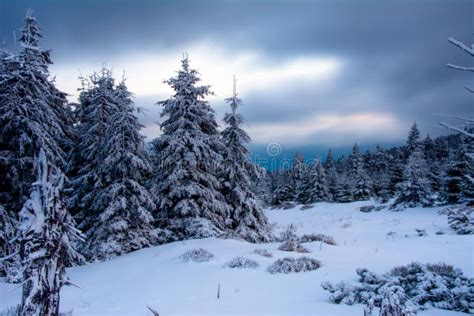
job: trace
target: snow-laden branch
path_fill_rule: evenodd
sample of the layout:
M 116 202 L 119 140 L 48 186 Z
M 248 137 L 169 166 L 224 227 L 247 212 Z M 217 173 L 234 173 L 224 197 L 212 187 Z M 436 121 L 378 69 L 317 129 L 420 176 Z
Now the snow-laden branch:
M 4 257 L 0 258 L 0 262 L 5 261 L 9 259 L 14 257 L 20 253 L 17 251 L 13 253 Z
M 442 122 L 439 123 L 439 124 L 444 127 L 451 130 L 456 131 L 471 138 L 474 138 L 474 134 L 472 133 L 467 132 L 467 131 L 455 126 L 453 126 L 449 124 Z
M 474 67 L 468 67 L 462 66 L 451 64 L 449 64 L 445 65 L 449 68 L 456 69 L 454 70 L 469 71 L 474 72 Z
M 441 116 L 445 117 L 452 118 L 459 120 L 460 120 L 465 124 L 470 125 L 474 125 L 474 117 L 473 119 L 460 116 L 454 115 L 444 114 L 438 113 L 432 114 L 436 116 Z
M 474 44 L 471 44 L 471 47 L 469 47 L 465 44 L 462 42 L 458 41 L 455 39 L 451 37 L 447 40 L 452 44 L 458 47 L 469 54 L 474 57 Z

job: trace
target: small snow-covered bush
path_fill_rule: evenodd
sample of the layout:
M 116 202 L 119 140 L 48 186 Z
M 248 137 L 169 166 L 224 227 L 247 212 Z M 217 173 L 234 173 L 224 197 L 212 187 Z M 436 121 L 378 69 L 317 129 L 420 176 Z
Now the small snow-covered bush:
M 182 261 L 187 262 L 191 261 L 196 262 L 207 262 L 213 259 L 214 255 L 208 251 L 202 248 L 197 248 L 199 249 L 193 249 L 186 252 L 182 255 L 180 257 Z
M 294 252 L 305 253 L 309 253 L 309 250 L 308 250 L 300 244 L 298 240 L 288 240 L 286 241 L 280 245 L 278 249 L 282 251 Z
M 264 257 L 270 258 L 273 257 L 272 253 L 269 251 L 265 249 L 256 249 L 252 252 L 259 255 L 260 255 Z
M 466 206 L 460 207 L 453 207 L 442 210 L 440 213 L 447 215 L 449 225 L 457 234 L 461 235 L 474 234 L 474 207 Z
M 298 240 L 298 237 L 296 233 L 297 231 L 296 227 L 292 224 L 289 224 L 286 229 L 280 233 L 280 238 L 277 240 L 282 242 L 284 241 L 291 240 Z
M 333 237 L 327 235 L 321 234 L 305 234 L 300 237 L 299 240 L 301 243 L 321 241 L 327 244 L 335 246 L 337 243 Z
M 254 269 L 258 267 L 259 265 L 257 261 L 243 257 L 235 257 L 224 265 L 224 267 L 232 268 L 249 269 Z
M 315 270 L 321 267 L 321 262 L 315 259 L 306 256 L 302 257 L 295 259 L 296 258 L 287 257 L 277 260 L 271 265 L 267 269 L 267 271 L 272 274 L 281 273 L 287 274 L 290 273 L 294 273 L 305 272 Z
M 366 269 L 356 269 L 360 279 L 358 284 L 351 284 L 344 282 L 336 284 L 326 282 L 320 285 L 331 293 L 330 300 L 336 303 L 342 303 L 350 305 L 357 303 L 362 303 L 367 304 L 369 299 L 373 299 L 376 306 L 380 307 L 385 294 L 384 291 L 389 286 L 397 286 L 401 288 L 406 295 L 406 300 L 410 300 L 415 307 L 422 309 L 428 306 L 450 310 L 468 312 L 474 308 L 474 279 L 466 277 L 461 270 L 452 266 L 444 264 L 423 264 L 415 262 L 405 266 L 399 266 L 381 276 Z
M 283 251 L 296 252 L 304 253 L 308 253 L 309 251 L 300 244 L 299 239 L 296 233 L 296 229 L 293 224 L 290 224 L 287 228 L 286 230 L 281 233 L 280 240 L 283 241 L 283 242 L 278 249 Z

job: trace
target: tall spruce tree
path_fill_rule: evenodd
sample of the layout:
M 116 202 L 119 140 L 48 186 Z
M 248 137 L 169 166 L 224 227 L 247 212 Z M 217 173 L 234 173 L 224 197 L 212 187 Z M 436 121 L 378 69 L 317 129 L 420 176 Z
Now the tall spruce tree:
M 189 66 L 189 60 L 186 55 L 181 61 L 182 67 L 178 72 L 177 76 L 165 81 L 175 91 L 173 96 L 169 99 L 158 103 L 163 109 L 160 115 L 165 118 L 161 125 L 162 135 L 153 141 L 153 146 L 156 154 L 154 160 L 155 168 L 154 175 L 151 181 L 151 191 L 153 196 L 158 202 L 160 211 L 158 217 L 160 224 L 171 230 L 178 239 L 201 238 L 220 235 L 226 230 L 227 225 L 226 220 L 230 214 L 230 210 L 221 191 L 221 184 L 216 176 L 222 161 L 221 153 L 223 148 L 213 110 L 204 98 L 212 93 L 209 86 L 197 86 L 200 80 L 198 72 Z
M 443 162 L 439 161 L 436 154 L 435 144 L 432 138 L 428 134 L 422 142 L 422 146 L 424 154 L 425 159 L 429 162 L 428 171 L 428 177 L 430 181 L 431 188 L 433 192 L 440 192 L 442 183 L 442 166 Z
M 330 150 L 329 148 L 326 160 L 324 165 L 327 175 L 327 183 L 328 191 L 330 195 L 330 200 L 334 200 L 337 194 L 338 175 L 335 164 L 332 152 L 331 148 Z
M 326 173 L 323 165 L 319 159 L 315 159 L 309 167 L 308 174 L 305 178 L 304 186 L 304 190 L 300 196 L 302 203 L 310 203 L 326 201 L 330 201 L 330 196 L 327 185 L 326 177 Z
M 146 247 L 153 245 L 157 239 L 153 226 L 153 218 L 152 214 L 155 210 L 155 205 L 149 193 L 142 185 L 151 168 L 149 164 L 149 159 L 144 147 L 144 139 L 139 132 L 142 127 L 136 116 L 131 94 L 123 81 L 115 89 L 114 107 L 117 111 L 110 116 L 105 136 L 105 141 L 101 150 L 102 163 L 98 167 L 98 172 L 103 178 L 102 187 L 97 190 L 92 206 L 97 213 L 93 218 L 93 225 L 88 231 L 83 253 L 89 258 L 98 259 L 106 259 Z
M 393 197 L 396 193 L 397 192 L 400 185 L 403 181 L 403 173 L 404 169 L 403 158 L 403 154 L 401 150 L 397 149 L 394 149 L 392 155 L 390 165 L 390 181 L 389 188 L 390 196 Z
M 237 113 L 237 109 L 242 103 L 241 99 L 237 97 L 235 77 L 234 79 L 234 91 L 233 96 L 225 100 L 230 105 L 231 111 L 225 114 L 224 121 L 228 126 L 221 133 L 224 146 L 223 175 L 223 186 L 222 191 L 230 208 L 230 220 L 227 224 L 230 229 L 238 236 L 250 242 L 267 242 L 272 240 L 271 230 L 267 220 L 263 212 L 260 202 L 252 191 L 252 184 L 251 175 L 256 173 L 255 166 L 250 159 L 250 154 L 246 146 L 250 143 L 251 139 L 248 135 L 241 127 L 244 121 L 243 115 Z
M 77 222 L 80 229 L 86 234 L 93 225 L 103 209 L 94 208 L 94 203 L 99 191 L 105 187 L 105 175 L 102 171 L 101 167 L 105 158 L 103 149 L 107 140 L 107 132 L 110 119 L 117 111 L 117 96 L 114 87 L 115 81 L 110 70 L 104 68 L 94 73 L 88 78 L 83 80 L 83 85 L 76 111 L 77 122 L 76 127 L 78 137 L 72 153 L 69 168 L 69 172 L 71 179 L 71 194 L 69 200 L 69 207 Z
M 416 122 L 415 122 L 410 129 L 407 141 L 407 146 L 406 157 L 408 158 L 415 149 L 419 146 L 420 138 L 420 133 L 417 126 Z
M 40 149 L 37 160 L 37 180 L 33 185 L 30 197 L 25 203 L 20 213 L 20 219 L 19 234 L 17 240 L 20 246 L 20 253 L 22 261 L 23 281 L 23 289 L 21 307 L 21 315 L 37 315 L 54 316 L 59 315 L 60 289 L 69 283 L 65 268 L 72 263 L 81 260 L 81 256 L 72 248 L 72 242 L 80 237 L 79 231 L 74 228 L 74 221 L 66 209 L 63 200 L 63 188 L 65 176 L 55 165 L 49 165 L 44 151 Z
M 413 207 L 422 206 L 424 207 L 431 206 L 433 202 L 433 193 L 431 189 L 429 180 L 427 176 L 427 167 L 421 147 L 418 144 L 410 155 L 403 174 L 403 181 L 399 186 L 394 202 L 392 203 L 391 208 L 401 210 L 406 207 Z
M 293 162 L 291 173 L 291 184 L 293 185 L 293 189 L 295 196 L 296 200 L 301 203 L 305 199 L 304 195 L 306 178 L 308 174 L 308 167 L 305 163 L 304 157 L 301 153 L 297 152 L 294 157 Z
M 334 200 L 338 202 L 345 203 L 354 201 L 353 190 L 353 188 L 351 180 L 346 173 L 340 175 L 338 181 L 336 189 L 336 195 L 334 199 Z
M 445 189 L 446 199 L 449 204 L 454 204 L 468 200 L 469 192 L 469 182 L 466 176 L 471 173 L 471 168 L 469 158 L 466 152 L 466 147 L 461 136 L 461 141 L 459 147 L 457 151 L 453 156 L 446 172 L 445 181 Z
M 42 36 L 40 28 L 31 10 L 27 11 L 19 40 L 20 50 L 18 55 L 3 57 L 0 73 L 0 175 L 0 202 L 13 212 L 18 213 L 27 198 L 31 184 L 34 180 L 36 174 L 34 157 L 42 147 L 49 162 L 64 171 L 67 160 L 67 153 L 70 149 L 73 136 L 71 111 L 64 94 L 57 89 L 49 75 L 48 66 L 52 64 L 49 51 L 41 50 L 38 45 Z
M 364 200 L 369 199 L 371 195 L 372 187 L 368 176 L 364 167 L 363 159 L 362 158 L 359 147 L 356 142 L 353 147 L 352 154 L 350 158 L 350 169 L 349 173 L 352 184 L 353 191 L 352 194 L 355 200 Z
M 388 201 L 391 196 L 389 188 L 390 186 L 390 177 L 389 162 L 387 154 L 385 150 L 378 145 L 377 144 L 374 155 L 372 167 L 373 171 L 372 176 L 373 182 L 373 186 L 374 194 L 384 203 Z

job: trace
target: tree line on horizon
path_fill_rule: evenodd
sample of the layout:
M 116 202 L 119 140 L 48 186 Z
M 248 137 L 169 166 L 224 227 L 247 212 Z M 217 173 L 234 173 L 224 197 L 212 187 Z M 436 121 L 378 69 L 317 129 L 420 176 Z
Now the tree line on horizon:
M 258 195 L 269 205 L 285 207 L 285 203 L 292 202 L 307 204 L 318 202 L 337 202 L 341 203 L 374 199 L 382 203 L 388 203 L 391 210 L 401 210 L 407 207 L 443 205 L 474 202 L 474 186 L 470 179 L 474 172 L 469 154 L 474 151 L 473 139 L 461 134 L 454 134 L 432 138 L 428 134 L 423 140 L 415 122 L 409 131 L 406 145 L 387 149 L 377 144 L 375 149 L 361 153 L 359 146 L 356 142 L 350 155 L 335 159 L 330 148 L 325 160 L 315 159 L 306 159 L 300 152 L 296 154 L 290 167 L 283 167 L 268 173 L 260 183 Z

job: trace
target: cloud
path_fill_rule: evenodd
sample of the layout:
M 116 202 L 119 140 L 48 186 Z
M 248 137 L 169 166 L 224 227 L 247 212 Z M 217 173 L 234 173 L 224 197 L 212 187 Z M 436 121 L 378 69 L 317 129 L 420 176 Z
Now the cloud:
M 141 120 L 146 126 L 145 135 L 155 137 L 159 129 L 153 122 L 159 120 L 156 101 L 168 98 L 172 92 L 162 81 L 172 76 L 178 68 L 182 52 L 189 52 L 193 67 L 201 71 L 203 83 L 212 85 L 216 95 L 209 98 L 220 119 L 227 108 L 223 100 L 232 93 L 232 74 L 237 75 L 239 92 L 244 101 L 242 111 L 257 141 L 267 133 L 260 126 L 268 126 L 286 142 L 354 142 L 359 137 L 368 142 L 390 143 L 393 138 L 400 143 L 406 138 L 406 130 L 413 121 L 417 121 L 423 133 L 439 134 L 446 132 L 436 127 L 438 118 L 431 113 L 468 114 L 472 113 L 472 96 L 462 90 L 472 80 L 469 74 L 446 69 L 445 63 L 470 64 L 471 58 L 449 44 L 446 39 L 451 36 L 469 43 L 472 39 L 472 0 L 431 1 L 361 0 L 355 4 L 353 0 L 324 1 L 277 1 L 270 6 L 266 2 L 249 0 L 235 1 L 208 0 L 204 1 L 116 1 L 112 11 L 108 1 L 51 0 L 34 3 L 33 8 L 44 31 L 41 47 L 52 48 L 53 67 L 51 72 L 56 75 L 59 87 L 74 96 L 77 92 L 79 70 L 85 75 L 100 67 L 105 60 L 112 67 L 119 78 L 125 69 L 130 88 L 137 96 L 137 104 L 151 110 Z M 0 39 L 6 38 L 11 49 L 12 30 L 20 28 L 25 9 L 31 5 L 31 0 L 1 1 Z M 347 117 L 362 113 L 376 113 L 390 116 L 404 130 L 388 132 L 381 125 L 378 131 L 364 134 L 356 129 L 368 130 L 365 126 L 360 127 Z M 314 123 L 311 118 L 340 115 L 347 120 L 347 135 L 342 135 L 339 129 L 316 130 L 312 127 L 305 129 L 297 125 Z M 323 125 L 328 121 L 315 121 Z
M 343 61 L 335 57 L 311 55 L 288 58 L 279 63 L 268 63 L 269 58 L 263 52 L 255 51 L 245 51 L 231 52 L 213 42 L 206 41 L 188 45 L 176 49 L 164 50 L 154 54 L 139 52 L 129 52 L 125 55 L 112 56 L 105 64 L 113 68 L 116 74 L 124 72 L 130 90 L 138 97 L 156 96 L 161 98 L 170 96 L 174 92 L 162 81 L 174 75 L 180 66 L 180 60 L 183 52 L 188 53 L 191 61 L 191 66 L 199 70 L 204 84 L 211 84 L 215 96 L 210 96 L 210 100 L 224 99 L 232 94 L 232 75 L 237 75 L 239 94 L 243 96 L 253 91 L 261 91 L 272 90 L 284 87 L 296 81 L 328 82 L 335 78 L 343 69 Z M 90 58 L 83 60 L 82 64 L 61 63 L 54 65 L 52 69 L 57 78 L 58 86 L 70 94 L 72 98 L 77 98 L 76 90 L 80 83 L 79 74 L 89 74 L 103 65 L 104 61 Z
M 324 145 L 343 146 L 352 144 L 356 141 L 363 142 L 368 140 L 373 141 L 391 141 L 398 140 L 400 136 L 405 134 L 406 123 L 401 120 L 391 113 L 363 112 L 356 112 L 347 114 L 337 113 L 326 113 L 316 114 L 304 119 L 290 122 L 257 124 L 249 127 L 249 132 L 255 143 L 268 143 L 277 141 L 283 144 L 305 144 Z

